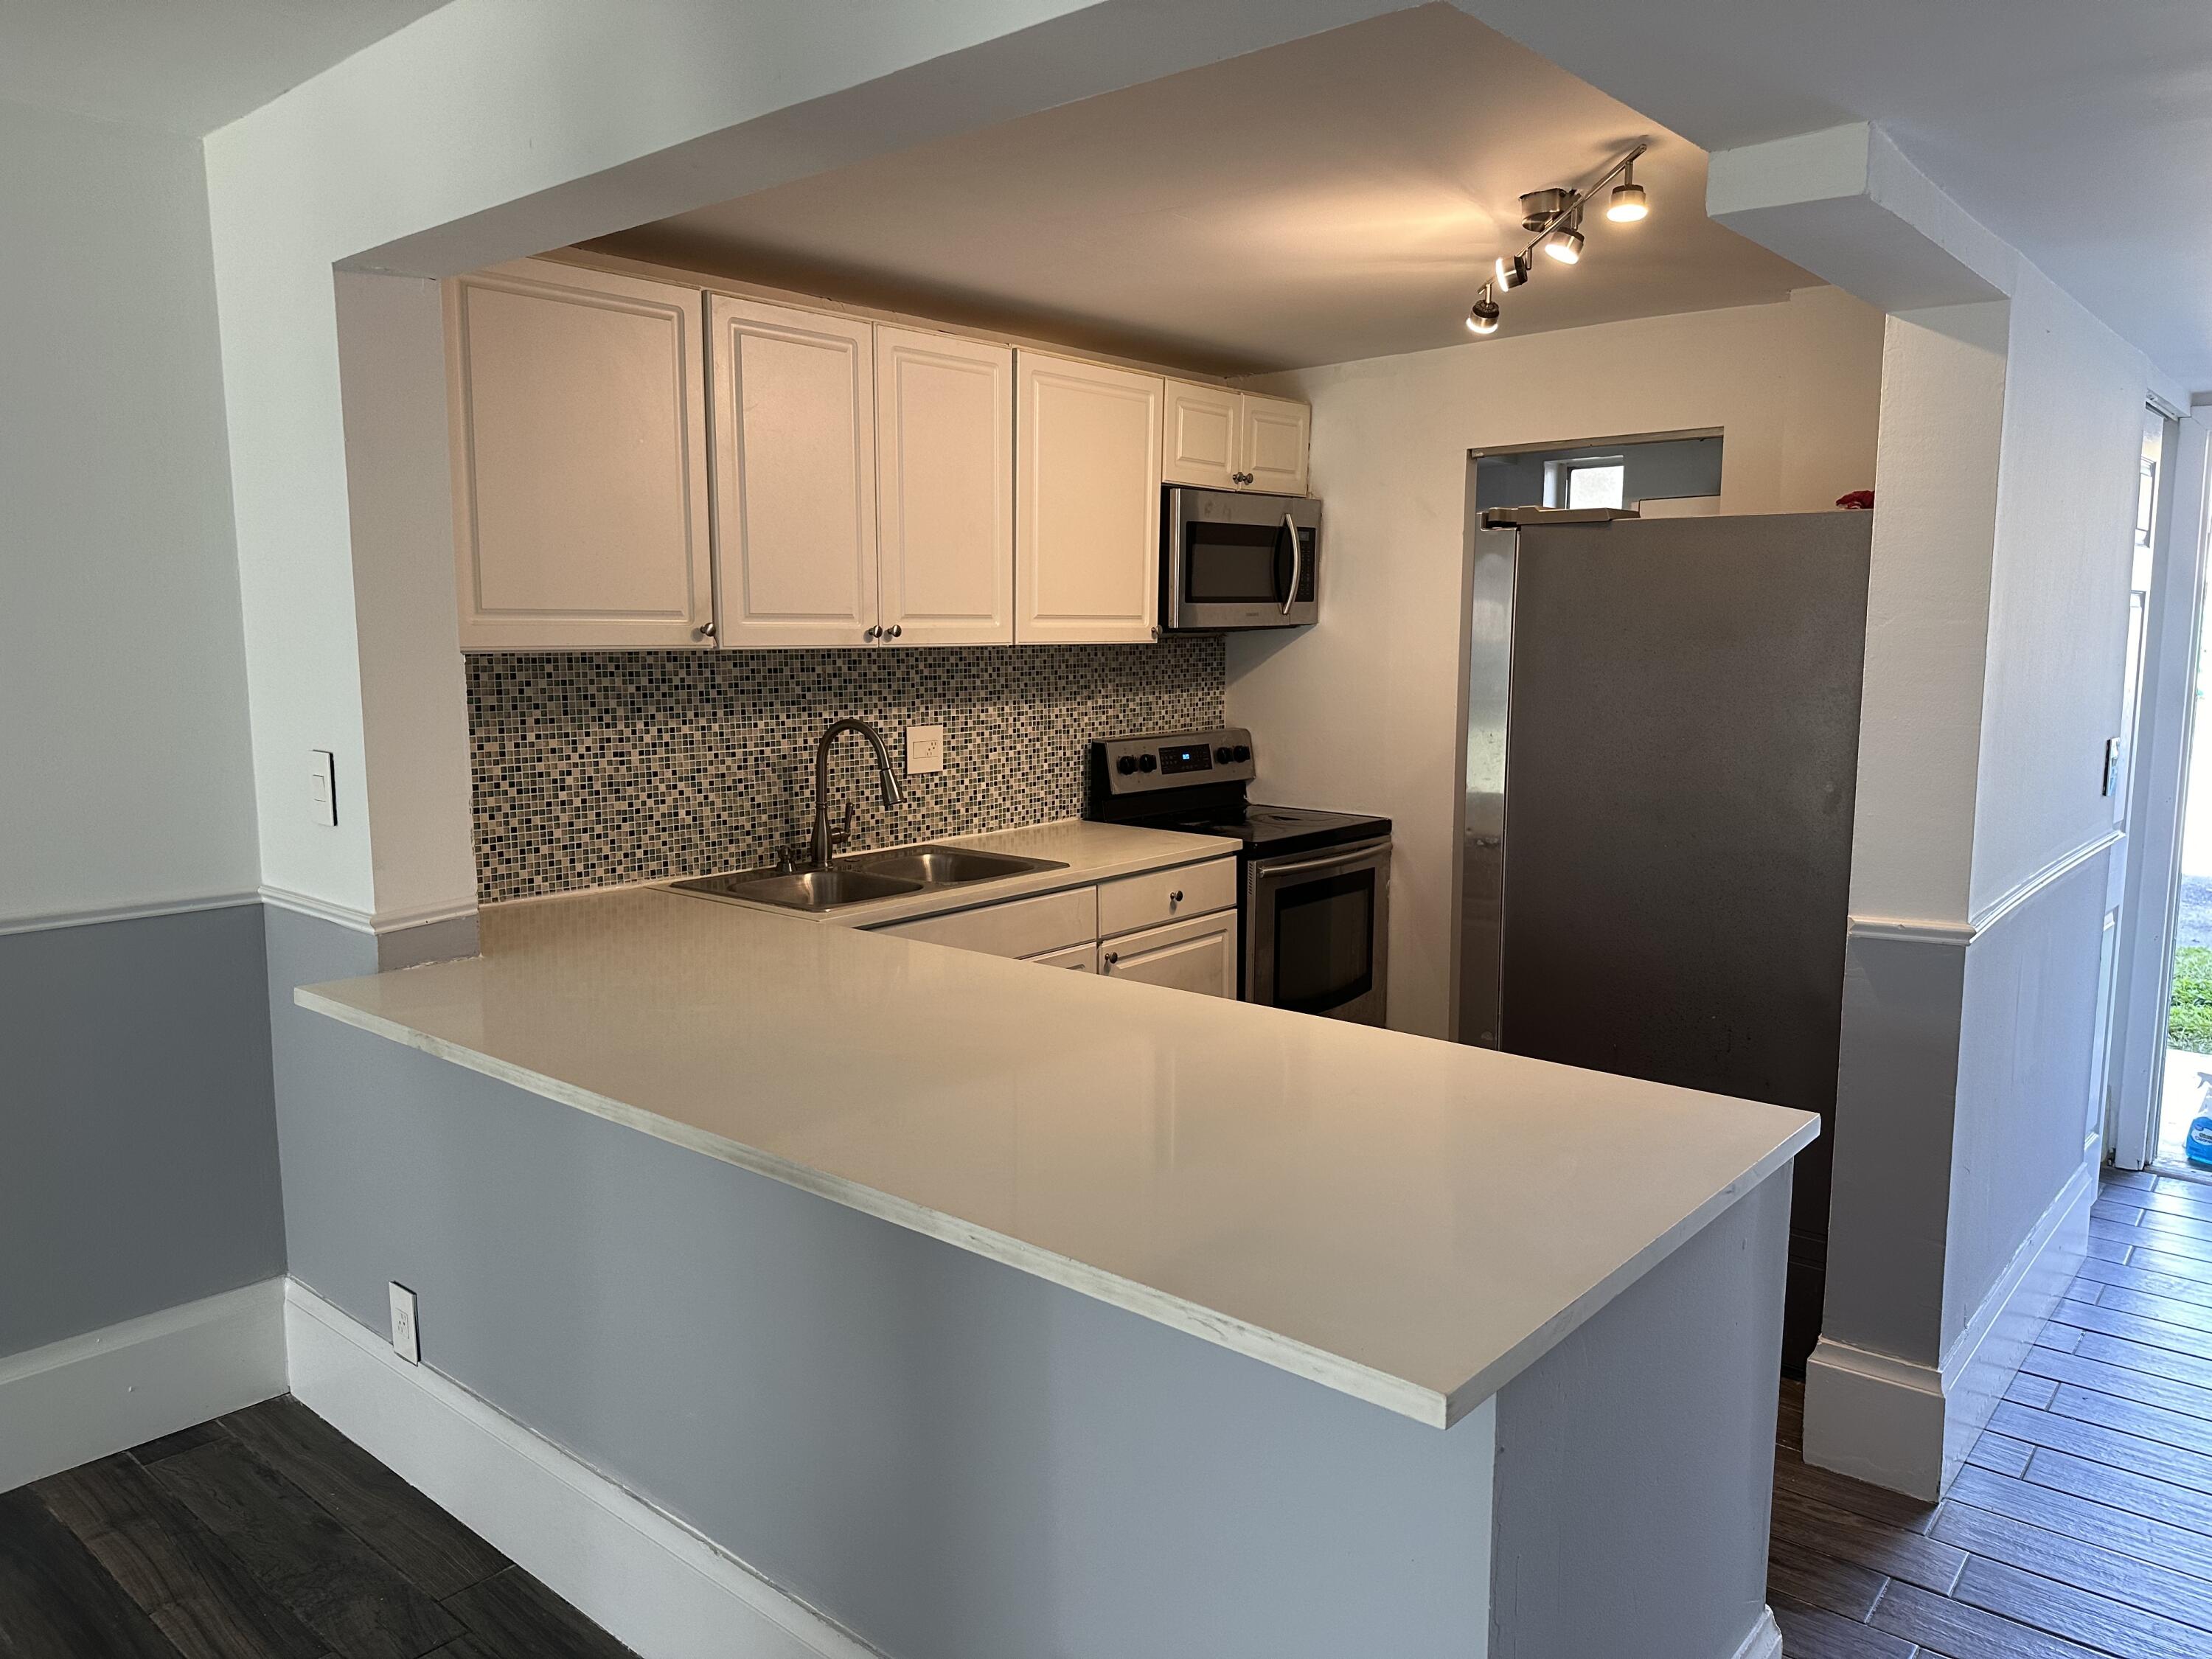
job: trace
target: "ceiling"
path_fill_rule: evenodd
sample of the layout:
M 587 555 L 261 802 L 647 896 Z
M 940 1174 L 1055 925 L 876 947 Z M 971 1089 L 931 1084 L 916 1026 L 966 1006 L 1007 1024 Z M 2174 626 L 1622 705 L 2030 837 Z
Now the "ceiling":
M 43 106 L 197 137 L 226 125 L 444 3 L 444 0 L 7 0 L 0 9 L 0 100 Z
M 1489 21 L 1712 151 L 1859 119 L 1874 120 L 1959 204 L 2191 389 L 2212 389 L 2212 217 L 2202 207 L 2212 196 L 2212 8 L 2197 0 L 2130 0 L 2122 5 L 2051 0 L 1857 0 L 1844 4 L 1744 0 L 1462 0 Z
M 1650 219 L 1629 228 L 1593 219 L 1584 262 L 1571 270 L 1540 258 L 1537 279 L 1504 299 L 1507 329 L 1522 332 L 1774 300 L 1815 279 L 1703 216 L 1705 154 L 1536 55 L 1452 8 L 1431 4 L 823 173 L 599 240 L 592 247 L 862 302 L 1042 335 L 1082 347 L 1231 372 L 1331 362 L 1467 343 L 1466 311 L 1494 256 L 1522 246 L 1518 194 L 1590 177 L 1640 136 L 1654 142 L 1638 173 L 1654 204 Z

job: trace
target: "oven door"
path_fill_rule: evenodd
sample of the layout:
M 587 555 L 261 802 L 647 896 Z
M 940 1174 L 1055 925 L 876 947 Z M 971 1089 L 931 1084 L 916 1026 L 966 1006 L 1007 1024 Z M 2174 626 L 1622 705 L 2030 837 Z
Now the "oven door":
M 1373 1025 L 1385 1024 L 1389 918 L 1388 889 L 1391 842 L 1386 837 L 1319 854 L 1253 860 L 1246 873 L 1244 1000 Z
M 1162 616 L 1170 630 L 1243 629 L 1306 625 L 1316 620 L 1321 503 L 1311 498 L 1176 487 L 1165 491 Z

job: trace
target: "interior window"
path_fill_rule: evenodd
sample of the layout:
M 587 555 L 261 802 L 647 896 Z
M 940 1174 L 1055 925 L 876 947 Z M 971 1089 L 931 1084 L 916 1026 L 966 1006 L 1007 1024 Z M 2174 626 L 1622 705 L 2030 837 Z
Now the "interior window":
M 1620 462 L 1574 465 L 1568 472 L 1565 506 L 1571 508 L 1616 508 L 1624 506 L 1625 465 Z

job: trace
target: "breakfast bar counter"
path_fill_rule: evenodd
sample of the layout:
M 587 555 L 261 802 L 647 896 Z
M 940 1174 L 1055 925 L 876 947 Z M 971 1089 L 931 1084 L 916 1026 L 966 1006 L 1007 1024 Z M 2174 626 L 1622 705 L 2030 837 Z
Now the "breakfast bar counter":
M 732 1210 L 784 1216 L 720 1271 L 754 1307 L 732 1338 L 762 1374 L 651 1382 L 711 1423 L 696 1390 L 728 1390 L 731 1434 L 801 1444 L 857 1482 L 918 1455 L 897 1434 L 952 1437 L 972 1504 L 1060 1523 L 1043 1609 L 1007 1610 L 999 1521 L 935 1540 L 932 1589 L 878 1601 L 884 1559 L 869 1572 L 674 1470 L 629 1469 L 630 1483 L 892 1654 L 1015 1652 L 1049 1626 L 1054 1651 L 1320 1652 L 1364 1632 L 1369 1650 L 1511 1654 L 1621 1652 L 1640 1589 L 1667 1577 L 1670 1606 L 1703 1609 L 1678 1632 L 1638 1634 L 1638 1655 L 1723 1659 L 1765 1636 L 1764 1544 L 1790 1161 L 1818 1130 L 1808 1115 L 1143 984 L 1115 982 L 647 887 L 487 908 L 481 957 L 299 988 L 298 1006 L 501 1085 L 496 1106 L 474 1085 L 417 1112 L 429 1134 L 497 1117 L 514 1138 L 559 1133 L 550 1110 L 741 1171 Z M 842 1388 L 793 1356 L 858 1345 L 903 1377 L 875 1381 L 915 1414 L 904 1430 L 874 1422 L 866 1458 L 763 1405 L 781 1388 Z M 915 1377 L 957 1373 L 985 1389 L 981 1351 L 1036 1379 L 1056 1378 L 1083 1431 L 1073 1446 L 1002 1409 L 976 1421 Z M 916 1325 L 842 1252 L 882 1223 L 923 1239 L 861 1252 L 959 1284 L 962 1315 Z M 1174 1582 L 1164 1604 L 1138 1614 L 1112 1587 L 1136 1570 Z M 893 1506 L 917 1527 L 950 1500 L 905 1491 Z M 678 1253 L 656 1270 L 693 1274 L 663 1216 L 635 1224 Z M 1010 1337 L 993 1298 L 1040 1310 Z M 1090 1526 L 1105 1510 L 1143 1524 L 1108 1539 Z M 762 1358 L 769 1304 L 792 1322 Z M 1567 1558 L 1582 1556 L 1598 1583 L 1570 1584 Z M 1255 1527 L 1273 1541 L 1258 1556 L 1234 1537 Z M 732 1474 L 768 1452 L 733 1443 Z

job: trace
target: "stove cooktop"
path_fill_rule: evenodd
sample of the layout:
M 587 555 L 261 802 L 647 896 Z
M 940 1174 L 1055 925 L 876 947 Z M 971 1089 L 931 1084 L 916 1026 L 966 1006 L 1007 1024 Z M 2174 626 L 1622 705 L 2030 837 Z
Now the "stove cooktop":
M 1352 843 L 1389 835 L 1392 826 L 1387 817 L 1251 803 L 1241 808 L 1164 820 L 1160 826 L 1196 833 L 1227 836 L 1242 841 L 1245 857 L 1269 857 Z

